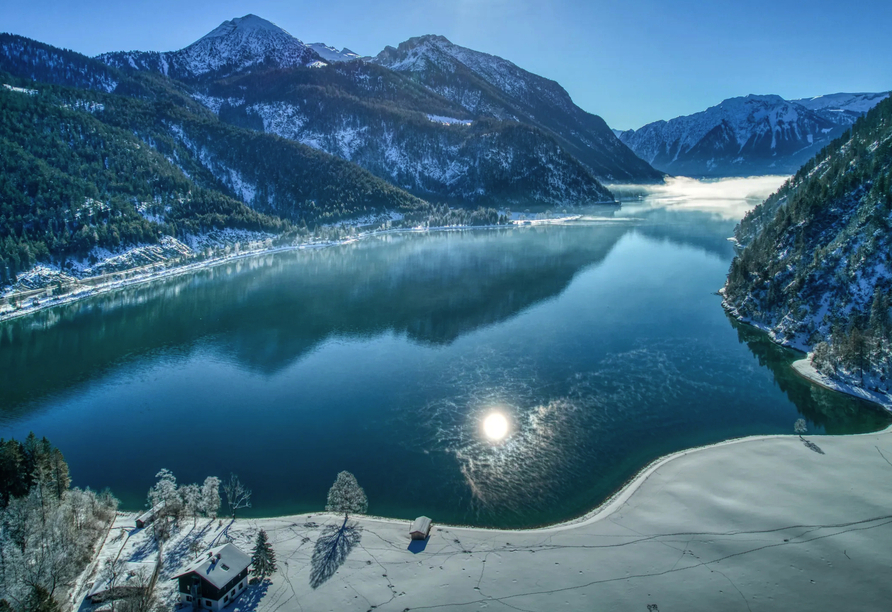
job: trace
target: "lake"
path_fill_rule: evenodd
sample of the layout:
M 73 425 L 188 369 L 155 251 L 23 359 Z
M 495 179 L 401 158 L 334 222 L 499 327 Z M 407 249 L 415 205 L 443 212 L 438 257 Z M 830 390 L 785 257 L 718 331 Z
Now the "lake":
M 438 522 L 524 528 L 576 517 L 596 506 L 653 459 L 677 450 L 752 434 L 792 434 L 795 419 L 806 418 L 811 435 L 858 433 L 886 428 L 890 415 L 870 404 L 814 386 L 794 374 L 788 365 L 802 355 L 773 345 L 764 334 L 727 318 L 718 296 L 734 252 L 728 240 L 738 219 L 756 200 L 709 193 L 692 196 L 658 191 L 641 200 L 585 210 L 582 219 L 561 224 L 502 229 L 389 234 L 329 248 L 262 255 L 111 293 L 0 324 L 0 436 L 23 438 L 31 431 L 47 437 L 65 453 L 75 485 L 112 489 L 126 509 L 141 509 L 158 469 L 170 468 L 183 484 L 236 472 L 253 491 L 253 507 L 242 515 L 264 516 L 322 510 L 328 489 L 339 470 L 351 470 L 369 495 L 369 513 L 409 519 L 424 513 Z M 493 412 L 505 419 L 491 428 Z

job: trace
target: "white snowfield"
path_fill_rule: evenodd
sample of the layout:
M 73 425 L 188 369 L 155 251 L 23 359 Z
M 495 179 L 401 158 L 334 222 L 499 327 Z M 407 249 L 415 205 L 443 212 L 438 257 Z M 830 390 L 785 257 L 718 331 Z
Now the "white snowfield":
M 236 521 L 227 532 L 239 546 L 249 547 L 258 528 L 268 531 L 280 566 L 267 586 L 253 586 L 230 608 L 235 611 L 303 610 L 308 611 L 520 610 L 527 611 L 587 610 L 661 612 L 791 610 L 851 611 L 887 609 L 892 595 L 889 552 L 892 543 L 892 436 L 886 432 L 859 436 L 805 438 L 811 447 L 795 436 L 748 438 L 676 454 L 651 465 L 607 505 L 580 521 L 537 530 L 501 531 L 436 525 L 423 551 L 409 551 L 409 522 L 362 517 L 355 521 L 360 538 L 335 574 L 315 589 L 310 586 L 313 547 L 324 525 L 340 524 L 342 517 L 322 514 Z M 215 522 L 203 532 L 220 542 L 221 530 Z

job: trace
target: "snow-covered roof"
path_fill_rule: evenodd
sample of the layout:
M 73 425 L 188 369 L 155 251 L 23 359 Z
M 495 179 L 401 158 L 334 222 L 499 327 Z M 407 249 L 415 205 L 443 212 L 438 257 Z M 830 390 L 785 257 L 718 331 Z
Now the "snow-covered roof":
M 192 562 L 187 568 L 171 578 L 176 579 L 187 574 L 194 573 L 200 576 L 219 589 L 224 587 L 232 578 L 251 564 L 251 558 L 233 544 L 229 543 L 211 549 Z
M 410 528 L 410 534 L 417 533 L 422 533 L 426 535 L 430 530 L 431 523 L 432 523 L 431 519 L 425 516 L 422 516 L 415 519 Z
M 161 510 L 165 506 L 164 501 L 158 504 L 140 514 L 135 520 L 144 522 L 149 520 L 153 517 L 155 513 Z
M 125 562 L 118 573 L 115 582 L 115 590 L 124 590 L 137 587 L 141 584 L 139 579 L 138 572 L 143 571 L 150 577 L 155 568 L 156 561 L 147 561 L 145 562 Z M 112 577 L 110 573 L 106 573 L 96 580 L 88 595 L 89 599 L 99 596 L 107 591 L 111 588 Z

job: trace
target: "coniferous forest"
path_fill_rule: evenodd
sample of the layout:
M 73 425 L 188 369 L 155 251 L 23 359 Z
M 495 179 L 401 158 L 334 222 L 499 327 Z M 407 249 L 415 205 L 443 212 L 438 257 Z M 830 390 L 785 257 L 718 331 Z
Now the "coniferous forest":
M 892 385 L 892 324 L 889 317 L 892 304 L 892 173 L 892 99 L 886 99 L 805 165 L 780 190 L 745 216 L 735 233 L 742 250 L 732 264 L 724 291 L 727 305 L 742 318 L 770 329 L 783 342 L 814 350 L 814 365 L 830 376 L 841 376 L 869 389 L 889 389 Z

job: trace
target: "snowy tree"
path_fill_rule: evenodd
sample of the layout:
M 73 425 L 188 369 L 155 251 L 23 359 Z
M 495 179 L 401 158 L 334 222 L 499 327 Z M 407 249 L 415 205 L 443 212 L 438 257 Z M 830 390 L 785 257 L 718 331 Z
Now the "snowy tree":
M 221 504 L 220 487 L 220 479 L 216 477 L 207 477 L 204 482 L 201 489 L 201 505 L 200 510 L 203 515 L 211 519 L 216 518 L 218 512 Z
M 277 569 L 275 553 L 269 540 L 266 531 L 262 529 L 257 534 L 256 541 L 252 556 L 252 575 L 259 577 L 261 581 L 267 576 L 273 574 Z
M 795 421 L 794 426 L 794 432 L 799 435 L 803 434 L 807 432 L 807 424 L 805 419 L 800 418 Z
M 325 510 L 331 512 L 344 513 L 346 523 L 349 513 L 357 513 L 362 514 L 367 511 L 368 501 L 365 492 L 359 485 L 354 475 L 347 471 L 343 471 L 338 474 L 335 482 L 329 491 Z
M 35 585 L 32 589 L 25 606 L 29 612 L 61 612 L 62 608 L 59 604 L 45 588 L 40 585 Z
M 202 502 L 201 487 L 196 484 L 182 485 L 178 490 L 180 503 L 186 516 L 193 516 L 193 527 L 197 522 L 197 518 L 201 510 Z
M 237 510 L 241 508 L 251 508 L 251 502 L 250 500 L 252 491 L 244 486 L 235 474 L 231 473 L 229 480 L 222 486 L 232 517 L 235 518 Z
M 170 470 L 162 469 L 156 474 L 157 482 L 148 492 L 148 503 L 150 507 L 155 509 L 155 519 L 152 523 L 156 539 L 165 540 L 170 532 L 169 517 L 175 525 L 179 520 L 183 511 L 183 506 L 177 486 L 175 477 Z

